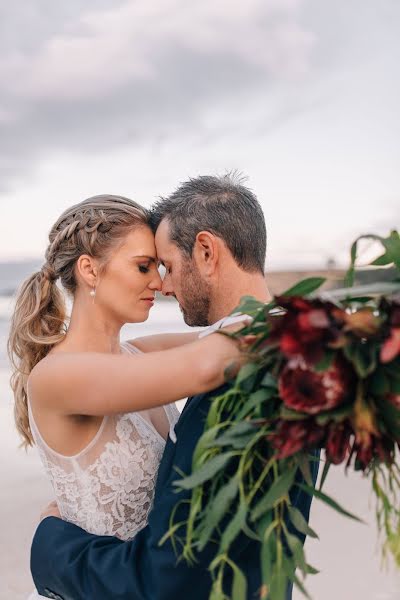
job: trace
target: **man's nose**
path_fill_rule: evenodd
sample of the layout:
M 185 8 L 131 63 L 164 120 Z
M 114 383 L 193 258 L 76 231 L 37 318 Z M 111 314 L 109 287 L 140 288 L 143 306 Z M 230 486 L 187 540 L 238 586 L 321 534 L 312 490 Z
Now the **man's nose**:
M 161 291 L 164 296 L 175 296 L 174 292 L 173 287 L 168 276 L 166 276 L 162 282 L 162 286 Z
M 163 283 L 160 275 L 158 271 L 156 271 L 156 273 L 153 278 L 149 285 L 149 288 L 153 290 L 160 291 L 161 291 Z

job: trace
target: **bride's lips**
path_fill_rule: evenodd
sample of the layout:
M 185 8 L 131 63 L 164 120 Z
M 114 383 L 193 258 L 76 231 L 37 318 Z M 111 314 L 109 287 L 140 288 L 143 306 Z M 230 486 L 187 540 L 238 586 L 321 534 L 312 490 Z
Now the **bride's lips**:
M 155 298 L 153 297 L 149 297 L 147 298 L 143 298 L 141 299 L 147 303 L 152 306 L 154 303 Z

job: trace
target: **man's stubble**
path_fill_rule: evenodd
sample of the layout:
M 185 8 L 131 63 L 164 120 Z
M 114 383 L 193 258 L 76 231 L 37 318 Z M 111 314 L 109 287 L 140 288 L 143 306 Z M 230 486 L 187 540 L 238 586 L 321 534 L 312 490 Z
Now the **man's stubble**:
M 193 327 L 200 326 L 205 326 L 209 325 L 209 316 L 211 301 L 211 286 L 206 283 L 202 278 L 195 262 L 192 260 L 184 263 L 182 267 L 181 276 L 181 290 L 182 302 L 180 306 L 186 324 Z

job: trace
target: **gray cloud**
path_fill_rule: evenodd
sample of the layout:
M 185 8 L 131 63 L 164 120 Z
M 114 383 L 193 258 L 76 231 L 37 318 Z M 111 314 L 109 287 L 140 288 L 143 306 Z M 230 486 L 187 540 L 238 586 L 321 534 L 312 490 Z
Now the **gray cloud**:
M 145 5 L 131 0 L 123 2 L 98 2 L 88 11 L 87 4 L 76 1 L 61 4 L 43 0 L 32 4 L 0 7 L 0 82 L 0 175 L 3 186 L 43 156 L 59 151 L 100 152 L 111 147 L 135 143 L 144 138 L 150 140 L 182 135 L 190 128 L 192 133 L 205 131 L 204 111 L 213 106 L 228 107 L 242 99 L 244 103 L 259 90 L 268 90 L 280 81 L 296 81 L 310 73 L 314 36 L 298 23 L 301 0 L 252 0 L 234 10 L 227 0 L 206 0 L 200 5 L 189 4 L 182 0 L 168 0 L 163 3 L 149 2 Z
M 241 134 L 250 138 L 270 131 L 340 94 L 342 81 L 322 91 L 317 84 L 325 78 L 374 60 L 377 53 L 394 49 L 398 44 L 394 25 L 400 12 L 393 2 L 378 3 L 374 0 L 359 0 L 341 5 L 313 0 L 251 0 L 233 5 L 229 0 L 205 0 L 201 3 L 189 3 L 184 0 L 149 0 L 145 3 L 129 0 L 98 0 L 89 4 L 81 0 L 57 3 L 52 0 L 33 0 L 29 3 L 0 3 L 0 187 L 0 191 L 13 184 L 41 160 L 56 152 L 93 153 L 142 142 L 159 142 L 187 135 L 197 136 L 201 143 L 209 143 L 218 136 Z M 217 113 L 219 118 L 210 124 L 209 114 Z

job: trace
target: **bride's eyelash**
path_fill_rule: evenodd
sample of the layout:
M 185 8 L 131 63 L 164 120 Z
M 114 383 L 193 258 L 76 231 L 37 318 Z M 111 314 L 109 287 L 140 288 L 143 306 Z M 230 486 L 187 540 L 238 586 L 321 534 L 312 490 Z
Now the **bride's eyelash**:
M 148 273 L 149 271 L 150 270 L 148 266 L 144 265 L 139 265 L 139 271 L 144 274 Z

